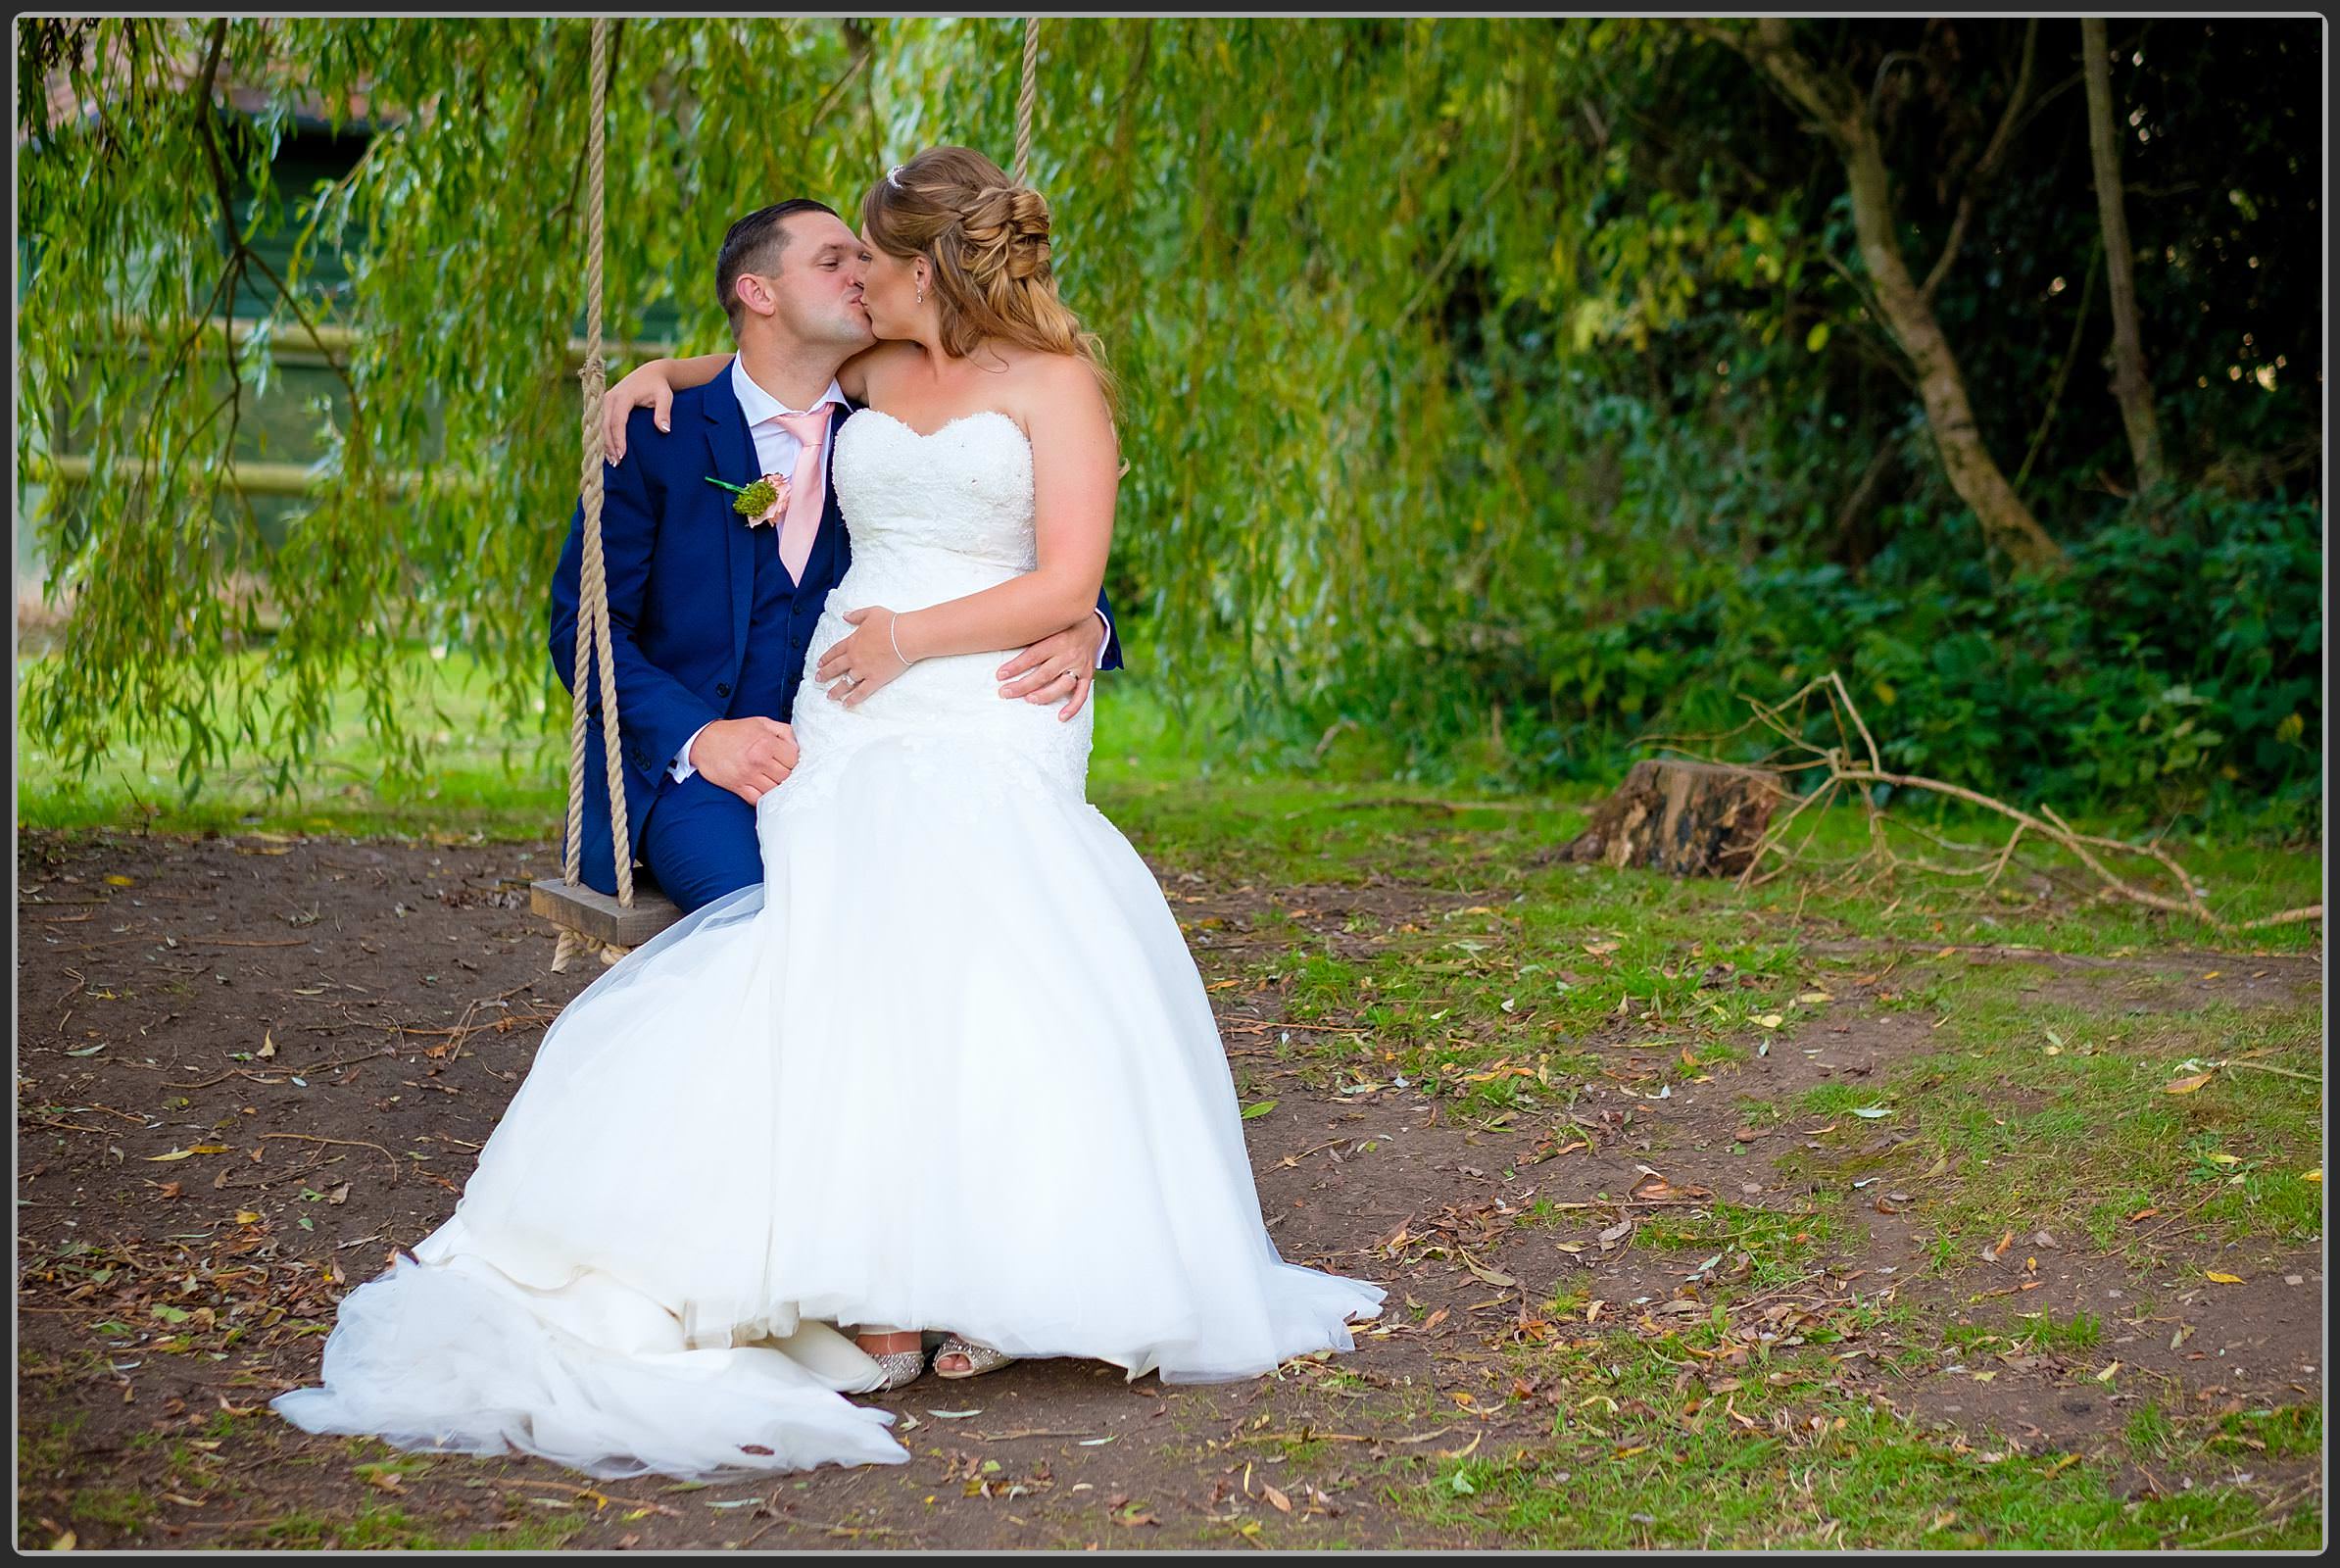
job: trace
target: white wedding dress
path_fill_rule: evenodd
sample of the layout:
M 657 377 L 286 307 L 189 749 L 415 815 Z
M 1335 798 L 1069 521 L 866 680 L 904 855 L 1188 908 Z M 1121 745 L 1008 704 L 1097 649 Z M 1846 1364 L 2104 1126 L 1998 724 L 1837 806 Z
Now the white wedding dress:
M 907 1460 L 885 1413 L 843 1397 L 880 1385 L 878 1366 L 834 1324 L 948 1329 L 1023 1357 L 1092 1357 L 1181 1384 L 1245 1379 L 1308 1351 L 1354 1348 L 1347 1322 L 1379 1313 L 1382 1288 L 1282 1261 L 1262 1222 L 1230 1071 L 1200 979 L 1159 887 L 1129 843 L 1084 797 L 1093 716 L 998 697 L 998 652 L 924 661 L 849 711 L 810 680 L 819 653 L 847 634 L 846 608 L 923 608 L 1034 568 L 1032 450 L 1017 424 L 995 411 L 964 416 L 928 435 L 871 410 L 841 426 L 833 470 L 854 556 L 814 635 L 794 718 L 802 764 L 756 810 L 765 881 L 706 906 L 618 962 L 566 1007 L 488 1144 L 452 1218 L 387 1272 L 348 1295 L 323 1351 L 321 1384 L 273 1401 L 293 1425 L 432 1450 L 536 1453 L 601 1477 L 716 1474 Z

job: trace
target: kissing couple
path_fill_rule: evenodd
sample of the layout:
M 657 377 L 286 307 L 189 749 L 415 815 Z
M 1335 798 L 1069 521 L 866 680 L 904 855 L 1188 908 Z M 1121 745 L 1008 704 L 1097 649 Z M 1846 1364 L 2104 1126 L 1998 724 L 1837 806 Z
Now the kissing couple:
M 1201 981 L 1159 886 L 1123 835 L 1086 800 L 1095 670 L 1120 664 L 1102 589 L 1120 472 L 1114 378 L 1052 280 L 1048 204 L 975 150 L 932 147 L 870 184 L 856 232 L 819 202 L 784 201 L 732 224 L 714 269 L 738 353 L 643 366 L 609 391 L 604 530 L 626 794 L 639 856 L 687 915 L 596 979 L 555 1022 L 448 1219 L 341 1302 L 319 1380 L 273 1402 L 293 1425 L 437 1451 L 536 1453 L 605 1479 L 654 1472 L 688 1478 L 907 1460 L 886 1412 L 844 1396 L 896 1390 L 925 1373 L 967 1378 L 1030 1357 L 1090 1357 L 1177 1384 L 1247 1380 L 1303 1353 L 1355 1348 L 1348 1323 L 1380 1312 L 1382 1288 L 1282 1261 L 1262 1221 L 1233 1080 Z M 581 512 L 556 572 L 550 646 L 565 683 L 576 616 Z M 610 875 L 609 826 L 588 810 L 584 864 Z M 589 725 L 588 777 L 601 776 L 599 725 Z

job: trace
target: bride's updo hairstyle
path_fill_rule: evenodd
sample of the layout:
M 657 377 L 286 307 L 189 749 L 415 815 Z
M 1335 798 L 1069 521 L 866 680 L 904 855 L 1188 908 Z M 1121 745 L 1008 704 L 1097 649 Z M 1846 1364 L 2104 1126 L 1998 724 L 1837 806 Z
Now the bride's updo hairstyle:
M 1050 219 L 1046 201 L 1031 187 L 1013 182 L 992 160 L 967 147 L 939 146 L 927 149 L 874 183 L 861 203 L 864 228 L 877 247 L 900 259 L 923 255 L 932 267 L 943 347 L 953 358 L 963 358 L 987 338 L 1085 360 L 1096 370 L 1110 402 L 1117 402 L 1115 380 L 1102 359 L 1100 342 L 1060 300 L 1050 267 Z

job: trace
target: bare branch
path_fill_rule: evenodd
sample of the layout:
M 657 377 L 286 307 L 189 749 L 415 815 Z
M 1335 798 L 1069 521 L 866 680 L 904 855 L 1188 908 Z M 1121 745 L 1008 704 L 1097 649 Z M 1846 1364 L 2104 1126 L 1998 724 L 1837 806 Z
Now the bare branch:
M 1899 869 L 1913 869 L 1958 878 L 1979 878 L 1982 890 L 1997 884 L 2025 839 L 2053 845 L 2078 860 L 2095 878 L 2102 896 L 2169 913 L 2189 916 L 2224 934 L 2323 920 L 2320 903 L 2238 922 L 2213 912 L 2191 873 L 2159 842 L 2134 843 L 2080 831 L 2045 803 L 2031 812 L 1969 787 L 1883 767 L 1877 744 L 1839 673 L 1830 669 L 1777 705 L 1745 696 L 1753 716 L 1717 740 L 1728 740 L 1759 725 L 1785 737 L 1795 749 L 1817 753 L 1826 760 L 1827 774 L 1818 786 L 1768 826 L 1735 882 L 1743 889 L 1769 882 L 1798 864 L 1813 865 L 1809 850 L 1820 820 L 1817 816 L 1795 850 L 1782 847 L 1798 819 L 1848 788 L 1863 804 L 1870 829 L 1870 847 L 1863 855 L 1838 863 L 1849 876 L 1867 869 L 1880 881 Z M 1982 845 L 1955 843 L 1890 817 L 1870 799 L 1870 785 L 1936 794 L 2002 816 L 2014 824 L 2007 840 L 1994 850 Z M 1953 853 L 1983 857 L 1978 862 L 1962 864 L 1901 855 L 1886 841 L 1887 826 L 1911 831 Z M 1816 693 L 1828 703 L 1840 744 L 1819 748 L 1802 738 L 1810 700 Z M 2170 894 L 2119 872 L 2109 862 L 2116 856 L 2143 857 L 2158 866 L 2176 891 Z M 1715 755 L 1691 754 L 1693 760 L 1723 766 L 1748 766 Z M 1854 760 L 1856 734 L 1866 763 Z M 1764 870 L 1767 856 L 1778 862 Z
M 1922 295 L 1930 302 L 1957 257 L 1980 191 L 1995 173 L 2014 138 L 2013 133 L 2027 96 L 2035 63 L 2038 20 L 2031 20 L 2026 28 L 2018 76 L 1997 128 L 1968 177 L 1943 250 L 1922 285 Z

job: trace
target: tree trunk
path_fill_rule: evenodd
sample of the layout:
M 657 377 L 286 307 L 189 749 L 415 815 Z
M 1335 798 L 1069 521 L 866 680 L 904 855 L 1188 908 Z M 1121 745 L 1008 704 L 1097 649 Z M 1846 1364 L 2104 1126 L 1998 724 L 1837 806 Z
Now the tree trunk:
M 1912 364 L 1932 435 L 1950 484 L 1975 514 L 1988 539 L 2023 565 L 2059 563 L 2065 554 L 2023 503 L 1981 439 L 1959 365 L 1923 289 L 1911 275 L 1896 234 L 1889 180 L 1877 135 L 1858 91 L 1838 77 L 1824 74 L 1790 42 L 1788 22 L 1764 18 L 1748 33 L 1692 24 L 1693 29 L 1738 51 L 1766 74 L 1788 100 L 1813 116 L 1837 148 L 1848 172 L 1858 244 L 1887 328 Z
M 2105 248 L 2113 323 L 2114 373 L 2112 387 L 2120 405 L 2141 490 L 2153 488 L 2164 476 L 2158 419 L 2141 345 L 2134 285 L 2133 251 L 2126 224 L 2118 134 L 2112 100 L 2106 24 L 2100 17 L 2081 19 L 2093 170 Z
M 1642 866 L 1680 876 L 1735 876 L 1745 869 L 1768 827 L 1773 810 L 1785 795 L 1775 774 L 1767 770 L 1672 760 L 1646 760 L 1635 762 L 1617 791 L 1595 808 L 1589 826 L 1560 851 L 1563 860 Z

